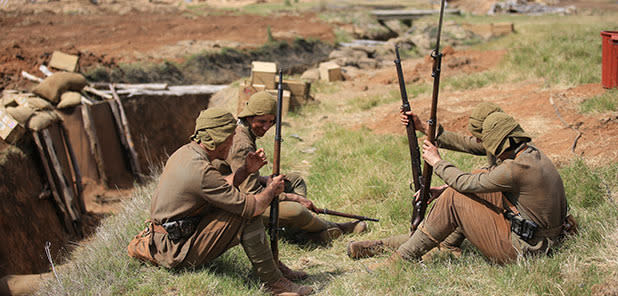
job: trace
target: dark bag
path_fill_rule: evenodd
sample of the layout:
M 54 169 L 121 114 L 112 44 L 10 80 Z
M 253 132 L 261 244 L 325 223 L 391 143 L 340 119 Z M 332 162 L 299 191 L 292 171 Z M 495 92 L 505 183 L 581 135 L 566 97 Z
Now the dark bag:
M 190 217 L 167 222 L 160 225 L 167 231 L 169 240 L 175 241 L 186 238 L 190 237 L 195 231 L 200 220 L 200 217 Z

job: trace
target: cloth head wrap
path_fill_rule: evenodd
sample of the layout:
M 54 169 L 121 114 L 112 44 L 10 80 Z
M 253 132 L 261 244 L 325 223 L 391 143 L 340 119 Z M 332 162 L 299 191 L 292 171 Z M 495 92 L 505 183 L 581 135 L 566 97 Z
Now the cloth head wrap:
M 273 95 L 265 91 L 261 91 L 254 94 L 250 97 L 243 110 L 238 115 L 239 118 L 243 118 L 252 116 L 267 115 L 276 115 L 277 101 Z
M 201 111 L 196 121 L 195 131 L 191 137 L 191 139 L 199 143 L 202 143 L 207 149 L 212 150 L 217 146 L 222 143 L 231 135 L 232 135 L 236 127 L 236 121 L 232 114 L 225 110 L 218 108 L 210 108 L 205 110 Z
M 483 123 L 487 116 L 495 112 L 503 112 L 503 110 L 497 105 L 493 103 L 489 102 L 484 102 L 477 105 L 472 111 L 469 118 L 468 123 L 468 131 L 475 137 L 481 139 L 482 137 L 482 129 Z
M 511 116 L 501 112 L 494 112 L 485 119 L 482 126 L 482 142 L 485 150 L 489 152 L 496 157 L 500 155 L 509 148 L 510 148 L 511 144 L 517 144 L 523 142 L 527 142 L 531 140 L 531 138 Z M 513 139 L 513 141 L 508 141 L 509 137 Z

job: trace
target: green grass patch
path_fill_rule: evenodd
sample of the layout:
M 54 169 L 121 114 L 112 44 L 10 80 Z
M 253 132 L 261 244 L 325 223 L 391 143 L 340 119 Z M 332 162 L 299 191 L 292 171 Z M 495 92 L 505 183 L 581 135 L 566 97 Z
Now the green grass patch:
M 593 97 L 594 98 L 587 99 L 580 104 L 579 108 L 581 113 L 601 112 L 616 111 L 616 106 L 618 103 L 618 89 L 608 89 L 601 95 Z
M 486 71 L 477 73 L 469 74 L 464 74 L 447 77 L 444 80 L 444 87 L 454 90 L 465 90 L 481 88 L 495 83 L 502 83 L 506 81 L 506 76 L 504 72 L 498 71 Z

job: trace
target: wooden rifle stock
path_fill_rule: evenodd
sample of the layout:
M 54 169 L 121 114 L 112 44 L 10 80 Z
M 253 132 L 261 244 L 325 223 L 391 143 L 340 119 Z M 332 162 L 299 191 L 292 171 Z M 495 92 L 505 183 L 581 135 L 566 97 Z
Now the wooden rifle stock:
M 432 75 L 434 79 L 433 86 L 432 101 L 430 114 L 430 118 L 428 122 L 428 141 L 435 145 L 435 137 L 437 122 L 437 108 L 439 89 L 441 66 L 442 53 L 440 51 L 440 38 L 443 20 L 445 0 L 441 0 L 441 6 L 436 46 L 434 51 L 432 51 L 431 57 L 433 58 Z M 415 232 L 415 231 L 424 218 L 427 207 L 427 201 L 429 201 L 430 197 L 431 180 L 434 168 L 425 161 L 423 168 L 422 180 L 423 180 L 420 190 L 419 198 L 415 201 L 413 214 L 411 222 L 411 233 Z
M 421 175 L 420 154 L 415 125 L 412 116 L 408 115 L 408 125 L 406 126 L 406 130 L 408 139 L 411 163 L 413 182 L 413 191 L 416 192 L 421 188 Z M 397 74 L 399 83 L 402 102 L 401 110 L 404 112 L 412 111 L 408 99 L 401 63 L 398 46 L 395 46 L 396 59 L 394 62 L 396 66 Z M 415 204 L 413 200 L 413 206 Z
M 280 172 L 280 152 L 282 139 L 281 134 L 282 101 L 283 92 L 282 85 L 282 71 L 280 68 L 279 73 L 279 77 L 277 99 L 277 108 L 276 115 L 274 147 L 273 158 L 273 172 L 272 177 L 278 176 Z M 278 245 L 279 217 L 279 199 L 276 195 L 271 202 L 270 209 L 269 233 L 270 237 L 271 249 L 275 262 L 278 262 Z
M 363 216 L 351 214 L 330 210 L 325 208 L 321 209 L 317 208 L 319 209 L 316 209 L 316 213 L 320 214 L 324 214 L 338 216 L 343 217 L 350 218 L 363 221 L 370 221 L 379 222 L 379 219 L 371 218 Z

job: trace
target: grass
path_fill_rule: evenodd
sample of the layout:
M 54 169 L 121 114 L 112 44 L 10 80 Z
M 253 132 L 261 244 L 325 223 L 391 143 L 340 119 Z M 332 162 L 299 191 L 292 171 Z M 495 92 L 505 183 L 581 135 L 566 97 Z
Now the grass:
M 371 231 L 364 235 L 337 240 L 330 248 L 284 242 L 280 243 L 283 260 L 294 266 L 301 264 L 312 276 L 303 283 L 311 285 L 322 295 L 378 295 L 391 294 L 465 295 L 544 294 L 587 295 L 598 285 L 607 285 L 618 279 L 616 273 L 618 206 L 609 193 L 618 190 L 618 164 L 594 168 L 588 166 L 579 158 L 560 170 L 572 210 L 581 226 L 580 234 L 570 239 L 551 257 L 538 257 L 523 259 L 512 265 L 498 266 L 487 262 L 468 244 L 464 244 L 464 255 L 460 260 L 443 255 L 423 264 L 405 262 L 396 270 L 382 271 L 372 276 L 363 271 L 362 266 L 385 258 L 351 261 L 345 254 L 345 243 L 350 240 L 375 239 L 406 232 L 409 224 L 411 193 L 408 188 L 410 173 L 405 137 L 388 135 L 376 136 L 365 130 L 351 131 L 336 125 L 326 125 L 324 136 L 312 145 L 317 149 L 310 155 L 299 151 L 304 142 L 293 140 L 285 132 L 282 148 L 282 171 L 289 171 L 298 161 L 308 161 L 312 165 L 306 175 L 312 200 L 317 204 L 341 211 L 379 218 L 380 222 L 371 224 Z M 126 256 L 126 245 L 133 235 L 138 233 L 148 215 L 148 204 L 156 182 L 154 178 L 150 183 L 137 189 L 132 199 L 126 203 L 123 211 L 106 219 L 91 242 L 79 248 L 73 255 L 71 266 L 61 271 L 63 288 L 54 281 L 47 282 L 41 291 L 41 295 L 71 295 L 82 295 L 84 291 L 96 295 L 158 295 L 162 294 L 183 295 L 237 295 L 260 294 L 260 284 L 251 272 L 248 261 L 240 248 L 235 247 L 206 267 L 194 270 L 173 271 L 142 264 Z M 443 152 L 443 157 L 450 160 L 463 169 L 470 170 L 483 164 L 484 158 L 453 152 Z M 268 135 L 258 143 L 265 148 L 272 147 L 272 135 Z M 262 173 L 268 174 L 271 167 L 264 167 Z M 438 178 L 434 178 L 434 186 L 442 183 Z
M 523 258 L 510 265 L 500 266 L 489 263 L 468 243 L 463 243 L 463 257 L 439 256 L 425 263 L 402 262 L 396 268 L 368 274 L 364 267 L 386 257 L 352 261 L 345 254 L 346 244 L 352 240 L 378 239 L 406 232 L 409 226 L 411 193 L 409 187 L 411 173 L 406 138 L 402 135 L 376 135 L 364 128 L 351 130 L 339 124 L 323 123 L 324 119 L 340 116 L 343 109 L 346 113 L 362 112 L 399 99 L 398 91 L 389 91 L 362 101 L 355 98 L 327 101 L 304 107 L 299 113 L 292 113 L 283 128 L 281 172 L 300 171 L 307 181 L 310 197 L 318 206 L 381 219 L 379 223 L 371 223 L 369 232 L 336 240 L 330 247 L 298 244 L 283 240 L 280 245 L 282 260 L 295 268 L 301 268 L 311 275 L 303 284 L 310 285 L 321 295 L 591 295 L 599 293 L 616 294 L 618 246 L 618 163 L 608 163 L 591 167 L 583 159 L 575 158 L 559 168 L 572 213 L 580 225 L 580 233 L 570 238 L 551 256 Z M 245 255 L 239 247 L 233 248 L 202 269 L 173 271 L 142 264 L 126 256 L 126 247 L 132 236 L 138 233 L 148 215 L 149 201 L 157 180 L 154 176 L 151 182 L 137 188 L 133 197 L 118 214 L 106 218 L 90 242 L 78 248 L 72 255 L 71 264 L 60 271 L 62 286 L 54 281 L 46 282 L 38 295 L 261 295 L 260 283 L 252 273 Z M 490 86 L 497 81 L 510 81 L 524 77 L 545 78 L 549 84 L 577 84 L 595 82 L 594 78 L 600 71 L 598 27 L 588 17 L 560 17 L 509 17 L 504 19 L 515 21 L 519 33 L 488 43 L 487 48 L 511 48 L 504 65 L 498 70 L 471 75 L 445 79 L 445 85 L 456 90 Z M 464 170 L 471 170 L 482 166 L 486 159 L 455 152 L 441 151 L 442 156 Z M 312 94 L 333 97 L 343 90 L 341 84 L 320 82 L 312 83 Z M 410 99 L 431 91 L 430 84 L 409 84 L 407 88 Z M 585 103 L 589 101 L 615 101 L 615 91 L 607 91 L 608 98 L 590 99 L 581 105 L 592 104 L 592 110 L 605 110 L 607 103 Z M 273 131 L 269 133 L 257 143 L 272 155 Z M 262 169 L 262 174 L 269 174 L 273 168 L 269 164 Z M 433 185 L 441 185 L 441 180 L 434 176 Z M 329 220 L 344 221 L 330 216 Z
M 618 103 L 618 89 L 609 89 L 602 94 L 586 100 L 579 104 L 580 112 L 585 113 L 598 112 L 615 111 Z

